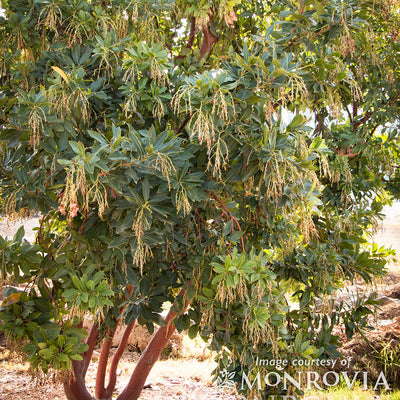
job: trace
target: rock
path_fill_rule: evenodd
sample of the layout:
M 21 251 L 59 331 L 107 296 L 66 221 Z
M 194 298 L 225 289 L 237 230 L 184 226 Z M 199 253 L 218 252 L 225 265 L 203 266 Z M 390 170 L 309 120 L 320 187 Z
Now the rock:
M 399 300 L 400 298 L 400 283 L 396 283 L 398 284 L 392 285 L 387 289 L 387 296 L 390 298 Z
M 378 301 L 379 301 L 381 306 L 388 305 L 386 304 L 391 304 L 395 303 L 400 304 L 400 300 L 391 296 L 380 295 L 375 299 Z
M 388 303 L 381 306 L 381 310 L 379 312 L 378 319 L 381 320 L 389 320 L 393 321 L 400 316 L 400 304 L 396 302 L 396 303 L 392 302 L 388 302 Z M 380 325 L 380 323 L 377 324 Z
M 400 354 L 400 322 L 398 318 L 394 320 L 386 320 L 385 323 L 379 326 L 374 330 L 368 333 L 368 344 L 362 337 L 357 336 L 343 345 L 339 350 L 345 359 L 351 360 L 351 364 L 349 372 L 364 371 L 368 371 L 368 378 L 372 381 L 376 381 L 381 371 L 385 371 L 385 376 L 390 386 L 394 388 L 399 388 L 399 382 L 398 377 L 400 373 L 397 361 Z
M 134 351 L 141 353 L 145 350 L 151 339 L 153 335 L 150 334 L 145 326 L 140 325 L 136 325 L 132 331 L 128 340 L 127 348 L 129 348 Z M 183 347 L 183 338 L 181 334 L 175 332 L 172 336 L 170 341 L 162 353 L 161 358 L 179 357 Z M 123 335 L 126 326 L 118 326 L 113 339 L 112 343 L 112 347 L 117 347 L 119 344 Z M 90 331 L 91 325 L 90 321 L 86 320 L 84 322 L 83 328 L 88 332 Z M 154 333 L 156 333 L 158 328 L 156 325 L 155 328 Z M 93 357 L 96 357 L 95 353 Z
M 128 342 L 128 346 L 141 353 L 145 350 L 150 341 L 152 337 L 145 326 L 136 325 L 133 330 L 129 338 Z M 162 358 L 174 356 L 177 357 L 182 349 L 182 335 L 175 332 L 172 337 L 170 341 L 166 347 L 163 351 Z M 124 331 L 124 327 L 118 327 L 113 339 L 112 346 L 117 347 L 122 337 Z M 156 325 L 154 334 L 158 329 Z

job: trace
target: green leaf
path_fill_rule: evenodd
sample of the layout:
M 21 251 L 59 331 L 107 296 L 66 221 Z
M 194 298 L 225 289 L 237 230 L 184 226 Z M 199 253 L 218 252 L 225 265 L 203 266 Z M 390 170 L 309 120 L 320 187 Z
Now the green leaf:
M 96 273 L 92 279 L 95 285 L 97 286 L 103 278 L 104 276 L 104 271 L 100 271 L 96 272 Z
M 87 337 L 88 335 L 86 331 L 84 329 L 75 327 L 72 327 L 65 329 L 65 334 L 69 336 L 79 338 L 77 339 L 81 340 Z
M 211 299 L 213 299 L 215 297 L 215 293 L 212 289 L 205 287 L 203 287 L 202 291 L 205 296 Z
M 81 292 L 79 296 L 80 300 L 84 303 L 88 303 L 88 301 L 89 297 L 88 292 Z M 65 295 L 64 297 L 66 297 Z
M 96 296 L 92 295 L 90 295 L 89 298 L 89 307 L 93 309 L 96 305 Z
M 81 361 L 83 360 L 83 357 L 79 354 L 72 354 L 68 357 L 72 360 Z
M 91 137 L 97 141 L 101 144 L 103 145 L 107 145 L 108 143 L 107 139 L 100 133 L 92 130 L 88 130 L 87 132 L 89 135 Z
M 224 236 L 226 236 L 232 233 L 233 227 L 233 220 L 229 220 L 225 225 L 222 232 Z
M 191 340 L 195 339 L 198 334 L 199 330 L 199 326 L 197 325 L 193 325 L 189 328 L 188 333 L 188 335 Z
M 70 301 L 76 299 L 76 298 L 79 293 L 80 292 L 76 289 L 70 288 L 72 289 L 68 289 L 63 292 L 63 297 L 67 299 L 67 301 Z
M 225 283 L 227 288 L 234 288 L 236 286 L 234 282 L 233 276 L 231 274 L 227 274 L 225 278 Z
M 224 275 L 220 274 L 222 275 L 218 275 L 214 277 L 211 283 L 213 286 L 219 283 L 224 277 Z
M 262 98 L 259 96 L 253 93 L 252 95 L 245 100 L 247 104 L 247 105 L 251 106 L 257 104 Z
M 72 282 L 75 288 L 79 290 L 83 290 L 82 282 L 81 281 L 76 275 L 73 275 L 71 276 Z
M 274 70 L 272 74 L 274 78 L 278 78 L 279 77 L 287 74 L 287 70 L 286 72 L 283 68 L 280 67 L 275 70 Z
M 96 92 L 102 87 L 104 82 L 104 78 L 100 78 L 90 84 L 89 89 L 94 92 Z
M 68 363 L 67 362 L 69 361 L 69 357 L 66 354 L 62 353 L 58 353 L 56 357 L 57 357 L 60 362 Z
M 286 130 L 289 131 L 293 131 L 297 129 L 302 126 L 306 122 L 306 118 L 299 114 L 297 114 L 293 119 L 288 126 Z
M 78 143 L 74 141 L 69 141 L 69 144 L 72 149 L 75 153 L 75 154 L 80 155 L 80 147 Z
M 50 349 L 48 348 L 44 348 L 46 349 L 39 350 L 38 354 L 43 358 L 46 360 L 50 360 L 54 356 L 54 352 Z
M 25 235 L 25 233 L 24 226 L 21 226 L 17 231 L 14 236 L 13 238 L 13 242 L 16 243 L 21 243 Z

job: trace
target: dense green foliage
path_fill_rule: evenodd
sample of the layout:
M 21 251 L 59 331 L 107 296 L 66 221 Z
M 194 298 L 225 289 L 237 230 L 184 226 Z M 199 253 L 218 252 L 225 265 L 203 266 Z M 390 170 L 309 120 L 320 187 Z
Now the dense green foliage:
M 1 308 L 2 327 L 13 339 L 27 343 L 23 349 L 35 369 L 67 369 L 87 348 L 80 322 L 85 312 L 97 321 L 103 334 L 117 323 L 128 324 L 135 320 L 153 330 L 153 324 L 164 324 L 159 312 L 168 300 L 178 312 L 190 307 L 174 320 L 176 328 L 211 338 L 212 347 L 220 353 L 220 367 L 231 371 L 250 370 L 256 358 L 327 357 L 336 355 L 337 339 L 332 333 L 333 326 L 344 323 L 348 337 L 365 324 L 372 298 L 349 304 L 336 304 L 329 299 L 344 282 L 361 277 L 366 281 L 383 274 L 387 252 L 369 244 L 368 233 L 376 225 L 397 171 L 399 84 L 398 4 L 394 1 L 338 0 L 264 1 L 166 1 L 10 0 L 4 5 L 6 18 L 0 18 L 0 95 L 1 145 L 0 180 L 3 212 L 13 219 L 38 209 L 43 215 L 35 244 L 23 243 L 21 230 L 13 240 L 0 238 L 1 276 L 5 283 L 25 284 L 24 292 L 10 293 Z

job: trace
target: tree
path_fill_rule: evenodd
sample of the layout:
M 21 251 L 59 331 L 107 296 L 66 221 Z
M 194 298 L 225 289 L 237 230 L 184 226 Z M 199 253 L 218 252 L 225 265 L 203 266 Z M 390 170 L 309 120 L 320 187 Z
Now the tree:
M 349 337 L 366 324 L 374 298 L 360 298 L 352 305 L 336 304 L 331 298 L 344 281 L 383 275 L 388 251 L 369 244 L 368 233 L 380 218 L 382 206 L 390 200 L 386 193 L 397 172 L 399 84 L 398 75 L 398 6 L 395 0 L 365 1 L 314 0 L 261 2 L 169 0 L 164 1 L 8 0 L 1 23 L 1 153 L 0 176 L 3 213 L 13 220 L 38 209 L 42 216 L 35 244 L 24 243 L 22 228 L 13 239 L 0 238 L 3 284 L 22 284 L 22 289 L 7 288 L 0 316 L 3 331 L 18 344 L 35 370 L 58 373 L 69 400 L 93 399 L 85 385 L 85 377 L 95 344 L 102 344 L 94 398 L 110 400 L 115 387 L 117 366 L 135 322 L 151 330 L 160 325 L 118 400 L 137 400 L 149 372 L 175 328 L 209 339 L 219 356 L 219 369 L 229 371 L 240 384 L 243 370 L 250 376 L 257 374 L 256 358 L 323 358 L 337 355 L 338 338 L 331 332 L 336 325 L 343 324 Z M 111 361 L 108 385 L 104 384 L 111 343 L 117 324 L 126 330 Z M 88 336 L 82 329 L 84 317 L 94 322 Z M 168 302 L 172 305 L 164 322 L 159 313 Z

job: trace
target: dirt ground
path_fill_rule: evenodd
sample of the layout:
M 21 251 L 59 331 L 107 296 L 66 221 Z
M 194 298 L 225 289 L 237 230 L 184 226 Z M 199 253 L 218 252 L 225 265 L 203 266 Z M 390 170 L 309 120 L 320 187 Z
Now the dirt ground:
M 236 399 L 238 397 L 226 390 L 217 388 L 211 379 L 211 372 L 216 367 L 210 356 L 204 359 L 203 350 L 190 351 L 191 343 L 186 343 L 183 358 L 162 360 L 157 362 L 148 379 L 149 387 L 143 390 L 140 400 L 156 400 L 160 399 L 183 400 L 215 399 L 224 400 Z M 29 371 L 29 364 L 18 361 L 6 345 L 4 338 L 0 336 L 0 400 L 65 400 L 62 387 L 50 383 L 43 385 L 39 385 L 33 380 Z M 140 355 L 134 351 L 127 351 L 120 363 L 116 393 L 121 392 L 127 383 L 131 372 Z M 33 218 L 22 222 L 25 229 L 25 238 L 29 241 L 34 241 L 35 235 L 35 229 L 39 224 L 39 218 Z M 4 220 L 0 220 L 0 235 L 12 238 L 22 223 L 9 224 Z M 93 362 L 88 370 L 87 379 L 89 389 L 94 388 L 96 368 L 97 362 Z M 192 355 L 197 352 L 201 360 L 197 359 Z M 198 348 L 198 343 L 192 345 Z M 93 358 L 96 359 L 96 352 Z
M 39 218 L 32 218 L 22 221 L 23 222 L 8 223 L 6 219 L 0 219 L 0 235 L 4 237 L 12 238 L 20 227 L 22 223 L 25 230 L 25 239 L 32 243 L 35 239 L 35 228 L 39 226 Z
M 146 383 L 147 388 L 143 390 L 140 400 L 159 400 L 163 399 L 182 400 L 216 399 L 223 400 L 239 399 L 232 391 L 217 388 L 211 379 L 211 372 L 215 367 L 212 357 L 200 340 L 192 341 L 185 336 L 180 351 L 180 359 L 169 358 L 158 361 L 151 372 Z M 65 400 L 62 387 L 47 382 L 43 385 L 39 385 L 33 380 L 29 370 L 29 364 L 20 362 L 11 351 L 7 348 L 3 337 L 0 341 L 0 400 Z M 131 373 L 140 356 L 132 347 L 128 346 L 128 351 L 126 351 L 119 365 L 118 378 L 115 395 L 123 390 L 128 382 Z M 88 390 L 94 389 L 99 351 L 95 349 L 87 375 Z
M 228 400 L 240 398 L 228 390 L 217 388 L 211 380 L 210 375 L 215 365 L 210 357 L 197 357 L 192 354 L 178 359 L 170 359 L 157 362 L 151 373 L 148 381 L 149 387 L 143 390 L 140 400 L 159 400 L 163 399 L 180 400 Z M 0 400 L 65 400 L 62 387 L 51 384 L 40 386 L 33 382 L 28 371 L 28 364 L 19 362 L 5 345 L 4 340 L 0 341 Z M 393 301 L 395 288 L 399 288 L 398 292 L 400 293 L 400 262 L 394 260 L 389 267 L 390 276 L 379 285 L 379 291 L 389 299 L 382 309 L 379 319 L 382 323 L 383 328 L 378 327 L 375 336 L 379 336 L 379 329 L 390 330 L 390 323 L 400 330 L 400 309 L 399 300 Z M 383 245 L 397 249 L 400 258 L 400 203 L 396 203 L 394 207 L 385 209 L 386 218 L 380 231 L 376 234 L 375 239 L 378 244 Z M 121 362 L 120 366 L 116 393 L 121 392 L 128 380 L 135 363 L 139 356 L 136 352 L 127 352 Z M 8 226 L 6 222 L 0 220 L 0 235 L 11 237 L 20 225 Z M 34 237 L 34 229 L 39 219 L 35 219 L 25 222 L 26 238 L 31 241 Z M 94 388 L 96 363 L 92 363 L 88 373 L 89 388 Z M 347 345 L 346 350 L 351 352 L 351 345 Z M 186 343 L 186 348 L 192 345 Z
M 397 253 L 398 260 L 396 260 L 389 265 L 388 270 L 391 274 L 396 275 L 399 279 L 400 283 L 400 202 L 394 202 L 393 207 L 385 207 L 383 211 L 386 217 L 382 225 L 379 230 L 375 235 L 374 238 L 377 243 L 382 246 L 395 249 Z
M 234 394 L 218 388 L 210 382 L 209 376 L 213 367 L 211 361 L 203 361 L 183 359 L 179 360 L 169 360 L 159 361 L 154 368 L 149 378 L 150 387 L 144 389 L 140 397 L 141 400 L 159 400 L 163 399 L 180 400 L 198 400 L 202 399 L 213 400 L 231 400 L 239 398 Z M 62 387 L 49 384 L 40 387 L 34 383 L 27 371 L 29 365 L 20 363 L 6 358 L 0 362 L 0 400 L 65 400 Z M 129 379 L 129 373 L 132 369 L 137 358 L 137 353 L 127 353 L 121 363 L 118 379 L 119 383 L 116 388 L 116 393 L 121 392 Z M 95 377 L 95 364 L 88 370 L 88 382 L 89 390 L 94 387 Z M 3 348 L 0 353 L 7 354 L 7 350 Z

